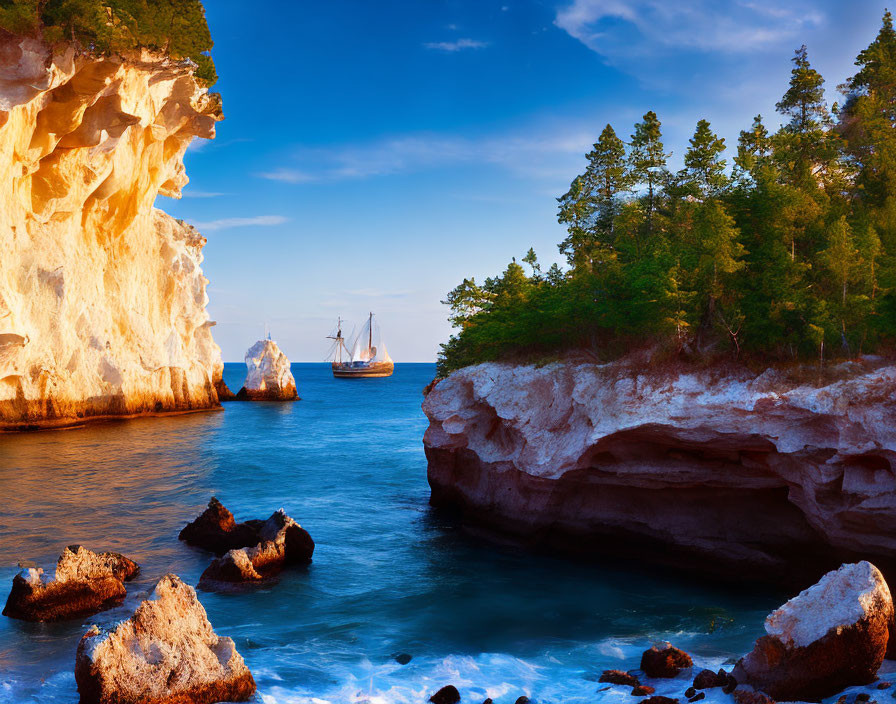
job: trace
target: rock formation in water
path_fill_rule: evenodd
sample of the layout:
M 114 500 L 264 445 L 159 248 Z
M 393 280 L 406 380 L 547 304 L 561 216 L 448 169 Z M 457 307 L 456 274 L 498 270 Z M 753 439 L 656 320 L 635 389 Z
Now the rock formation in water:
M 434 386 L 422 404 L 430 423 L 424 437 L 432 504 L 460 509 L 466 522 L 520 536 L 534 544 L 564 551 L 615 553 L 694 567 L 731 576 L 804 581 L 803 568 L 817 574 L 853 556 L 879 556 L 883 564 L 896 557 L 896 368 L 878 360 L 849 363 L 827 370 L 825 383 L 798 383 L 782 372 L 752 373 L 745 369 L 663 370 L 636 358 L 605 365 L 557 363 L 542 367 L 487 363 L 459 370 Z
M 95 553 L 81 546 L 74 545 L 66 548 L 58 560 L 54 576 L 46 575 L 41 568 L 27 567 L 13 578 L 13 585 L 2 615 L 29 621 L 56 621 L 77 618 L 93 614 L 116 605 L 124 599 L 126 592 L 124 582 L 135 576 L 139 569 L 136 563 L 117 553 Z
M 313 557 L 314 543 L 309 534 L 299 524 L 280 509 L 259 527 L 256 544 L 252 547 L 233 549 L 211 563 L 201 576 L 198 587 L 207 590 L 228 591 L 239 586 L 258 584 L 275 576 L 286 566 L 309 563 Z
M 179 539 L 219 555 L 203 573 L 199 583 L 200 588 L 211 590 L 228 590 L 240 585 L 259 583 L 269 579 L 288 566 L 308 563 L 312 560 L 315 544 L 309 533 L 281 509 L 275 512 L 266 520 L 254 519 L 238 524 L 229 510 L 213 497 L 205 511 L 180 531 Z
M 753 651 L 739 661 L 732 674 L 739 683 L 750 685 L 781 701 L 816 701 L 836 694 L 847 687 L 874 682 L 887 650 L 889 628 L 894 616 L 894 607 L 888 586 L 879 570 L 868 562 L 845 565 L 825 575 L 818 583 L 801 593 L 768 616 L 765 623 L 766 635 L 757 640 Z
M 77 648 L 75 674 L 81 704 L 210 704 L 221 701 L 248 701 L 257 689 L 253 678 L 231 639 L 216 635 L 193 588 L 170 573 L 161 579 L 147 600 L 142 602 L 131 617 L 110 631 L 102 631 L 94 626 L 84 635 Z
M 0 429 L 72 424 L 86 418 L 201 409 L 218 406 L 217 387 L 223 390 L 221 351 L 212 339 L 201 253 L 205 240 L 194 228 L 152 207 L 158 194 L 177 197 L 187 181 L 181 157 L 194 137 L 213 138 L 221 103 L 193 78 L 193 66 L 146 52 L 128 57 L 94 57 L 70 47 L 53 49 L 35 39 L 17 37 L 0 30 L 0 267 Z
M 236 395 L 236 400 L 247 401 L 292 401 L 299 400 L 294 377 L 291 372 L 289 360 L 282 352 L 274 341 L 269 339 L 256 342 L 246 353 L 247 376 L 243 386 Z

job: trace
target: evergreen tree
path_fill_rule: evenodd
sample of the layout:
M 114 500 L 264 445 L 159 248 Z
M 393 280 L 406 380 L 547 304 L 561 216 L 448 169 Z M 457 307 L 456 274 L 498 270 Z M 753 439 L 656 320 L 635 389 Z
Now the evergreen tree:
M 607 124 L 593 148 L 586 156 L 588 163 L 586 174 L 586 181 L 591 191 L 594 205 L 595 225 L 599 239 L 612 247 L 614 237 L 613 226 L 617 210 L 617 198 L 631 188 L 632 178 L 626 160 L 626 151 L 624 143 L 617 136 L 611 125 Z
M 751 178 L 756 178 L 757 172 L 769 165 L 769 158 L 772 152 L 772 145 L 768 131 L 763 123 L 761 115 L 756 115 L 750 129 L 741 131 L 738 139 L 737 155 L 734 159 L 735 164 L 744 174 L 749 174 Z
M 631 171 L 635 182 L 646 186 L 646 233 L 649 238 L 653 233 L 653 224 L 658 186 L 665 180 L 667 157 L 662 140 L 661 124 L 655 112 L 649 111 L 643 117 L 642 122 L 636 124 L 631 140 Z M 639 242 L 639 254 L 641 248 Z
M 595 241 L 591 231 L 591 225 L 594 213 L 594 203 L 587 186 L 587 179 L 583 174 L 573 180 L 567 193 L 557 199 L 559 204 L 558 213 L 558 221 L 567 226 L 568 235 L 558 246 L 561 253 L 565 255 L 570 266 L 575 270 L 590 270 L 590 248 Z
M 684 155 L 685 177 L 693 186 L 700 198 L 708 198 L 719 194 L 728 185 L 728 178 L 725 172 L 726 162 L 721 156 L 725 149 L 725 141 L 712 132 L 709 121 L 699 120 L 694 135 L 690 140 L 690 146 Z

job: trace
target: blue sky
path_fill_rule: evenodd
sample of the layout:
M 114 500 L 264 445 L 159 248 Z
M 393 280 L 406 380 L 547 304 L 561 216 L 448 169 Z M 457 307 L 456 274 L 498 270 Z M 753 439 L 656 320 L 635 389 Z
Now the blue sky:
M 226 361 L 240 361 L 246 349 L 268 329 L 292 361 L 322 361 L 336 315 L 360 322 L 369 309 L 377 313 L 391 353 L 397 361 L 431 361 L 450 332 L 441 298 L 466 275 L 480 278 L 500 272 L 512 256 L 521 257 L 532 245 L 546 265 L 560 259 L 555 245 L 564 235 L 555 219 L 556 199 L 585 164 L 583 155 L 608 121 L 625 138 L 643 113 L 653 108 L 663 122 L 666 146 L 677 165 L 697 120 L 706 117 L 730 145 L 758 112 L 775 125 L 774 105 L 786 88 L 793 49 L 806 42 L 811 62 L 826 77 L 829 102 L 839 98 L 836 88 L 852 71 L 854 57 L 876 34 L 884 6 L 875 2 L 736 2 L 645 0 L 409 0 L 402 2 L 359 0 L 271 0 L 250 5 L 241 0 L 206 0 L 226 117 L 214 142 L 196 142 L 185 157 L 190 182 L 181 201 L 159 198 L 158 206 L 197 225 L 208 239 L 204 257 L 216 337 Z

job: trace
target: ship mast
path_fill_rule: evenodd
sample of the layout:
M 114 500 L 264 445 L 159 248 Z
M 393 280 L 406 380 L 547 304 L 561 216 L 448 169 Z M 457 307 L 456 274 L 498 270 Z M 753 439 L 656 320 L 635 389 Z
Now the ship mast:
M 336 336 L 327 336 L 327 339 L 331 339 L 336 340 L 337 351 L 338 355 L 338 363 L 341 364 L 342 362 L 342 350 L 344 346 L 343 335 L 342 337 L 341 326 L 342 321 L 340 316 L 337 319 L 337 332 Z
M 372 319 L 374 313 L 370 312 L 369 317 L 369 332 L 368 351 L 368 355 L 372 349 Z

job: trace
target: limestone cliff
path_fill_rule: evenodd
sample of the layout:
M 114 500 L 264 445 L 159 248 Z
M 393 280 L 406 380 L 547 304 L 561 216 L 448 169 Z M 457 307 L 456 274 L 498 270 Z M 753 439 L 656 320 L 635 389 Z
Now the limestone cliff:
M 896 555 L 896 368 L 881 360 L 844 364 L 821 383 L 799 383 L 780 372 L 752 373 L 744 369 L 656 370 L 630 360 L 606 365 L 559 363 L 541 368 L 488 363 L 464 369 L 437 383 L 422 404 L 430 422 L 424 439 L 433 504 L 459 508 L 468 522 L 524 537 L 539 545 L 579 552 L 614 552 L 678 564 L 685 562 L 713 571 L 759 576 L 763 571 L 800 580 L 800 568 L 820 569 L 846 555 L 877 556 L 887 565 Z
M 190 410 L 217 406 L 223 366 L 205 307 L 207 282 L 201 270 L 203 237 L 192 227 L 152 207 L 158 194 L 177 197 L 187 181 L 181 157 L 194 137 L 213 138 L 221 114 L 219 101 L 193 79 L 193 66 L 148 53 L 127 57 L 94 57 L 69 48 L 52 49 L 34 39 L 22 39 L 0 31 L 0 369 L 0 429 L 71 423 L 86 417 Z

